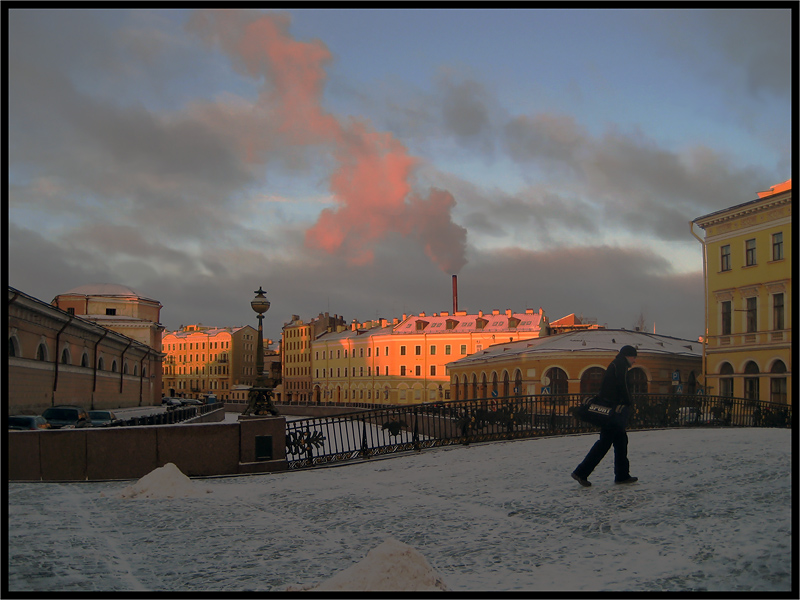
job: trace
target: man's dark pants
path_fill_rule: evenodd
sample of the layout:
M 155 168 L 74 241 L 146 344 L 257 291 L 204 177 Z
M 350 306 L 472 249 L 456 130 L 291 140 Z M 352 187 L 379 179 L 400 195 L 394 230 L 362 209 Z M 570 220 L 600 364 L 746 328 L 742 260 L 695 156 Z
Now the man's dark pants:
M 628 438 L 625 429 L 611 426 L 601 428 L 599 440 L 594 444 L 580 465 L 575 469 L 575 473 L 582 478 L 586 479 L 605 456 L 613 444 L 614 450 L 614 465 L 615 481 L 623 480 L 629 477 L 629 463 L 627 455 Z

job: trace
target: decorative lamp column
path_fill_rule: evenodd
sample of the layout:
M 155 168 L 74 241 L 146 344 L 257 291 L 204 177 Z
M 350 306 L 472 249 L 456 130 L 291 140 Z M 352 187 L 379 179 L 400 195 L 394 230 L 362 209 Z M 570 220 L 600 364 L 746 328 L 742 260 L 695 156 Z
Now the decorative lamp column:
M 256 296 L 251 302 L 251 308 L 257 313 L 258 323 L 258 335 L 256 349 L 256 378 L 249 394 L 249 400 L 247 408 L 243 411 L 242 415 L 277 415 L 278 413 L 271 400 L 273 390 L 281 376 L 270 373 L 270 377 L 266 377 L 264 373 L 263 321 L 263 315 L 270 307 L 270 303 L 265 296 L 265 292 L 261 287 L 255 292 Z

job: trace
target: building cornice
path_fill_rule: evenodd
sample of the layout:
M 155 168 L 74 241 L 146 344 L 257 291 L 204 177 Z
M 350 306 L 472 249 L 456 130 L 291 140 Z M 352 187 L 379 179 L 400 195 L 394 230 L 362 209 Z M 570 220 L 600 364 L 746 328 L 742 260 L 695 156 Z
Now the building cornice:
M 790 189 L 788 191 L 764 198 L 760 198 L 749 202 L 728 208 L 696 218 L 693 222 L 703 229 L 762 213 L 786 206 L 791 208 L 792 194 Z

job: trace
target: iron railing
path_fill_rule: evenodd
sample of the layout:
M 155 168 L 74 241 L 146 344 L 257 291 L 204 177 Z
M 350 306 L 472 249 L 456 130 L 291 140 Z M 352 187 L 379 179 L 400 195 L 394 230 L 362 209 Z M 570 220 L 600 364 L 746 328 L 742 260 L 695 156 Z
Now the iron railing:
M 586 395 L 544 395 L 440 402 L 402 406 L 290 421 L 286 424 L 286 442 L 288 466 L 293 469 L 374 456 L 455 444 L 559 435 L 592 431 L 596 428 L 578 420 L 574 415 L 575 409 L 586 399 Z M 673 395 L 639 395 L 635 397 L 627 429 L 711 426 L 746 427 L 792 427 L 792 406 L 726 397 Z
M 153 425 L 174 424 L 182 422 L 221 408 L 223 404 L 216 403 L 196 406 L 185 406 L 159 413 L 136 417 L 132 417 L 122 422 L 120 426 L 132 426 Z

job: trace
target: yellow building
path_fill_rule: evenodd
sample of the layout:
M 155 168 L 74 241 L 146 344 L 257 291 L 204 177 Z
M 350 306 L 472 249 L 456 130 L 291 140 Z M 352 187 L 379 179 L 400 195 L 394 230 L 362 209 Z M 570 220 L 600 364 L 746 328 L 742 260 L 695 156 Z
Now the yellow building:
M 328 313 L 321 314 L 317 317 L 308 321 L 301 320 L 299 315 L 293 315 L 291 321 L 284 324 L 282 331 L 281 353 L 282 363 L 282 385 L 280 391 L 275 392 L 280 401 L 290 403 L 295 402 L 306 403 L 311 399 L 312 381 L 312 365 L 311 342 L 319 336 L 325 333 L 335 331 L 345 325 L 344 319 L 335 314 L 332 318 Z
M 706 310 L 705 385 L 707 394 L 791 404 L 792 300 L 792 200 L 791 179 L 759 194 L 757 199 L 697 218 L 691 223 L 705 230 L 705 238 L 700 240 L 704 246 L 704 267 L 706 291 Z
M 177 331 L 164 333 L 162 347 L 165 356 L 163 363 L 163 396 L 200 398 L 214 394 L 221 401 L 234 399 L 231 391 L 237 386 L 252 386 L 256 377 L 257 330 L 251 326 L 214 328 L 196 324 L 183 327 Z
M 384 319 L 362 323 L 353 322 L 349 328 L 342 326 L 311 341 L 312 401 L 382 404 L 409 404 L 450 399 L 450 382 L 446 370 L 446 364 L 499 342 L 535 338 L 549 333 L 547 319 L 542 308 L 537 312 L 529 308 L 525 313 L 514 313 L 510 309 L 503 312 L 469 314 L 465 311 L 435 313 L 430 316 L 422 313 L 388 321 Z
M 458 400 L 526 395 L 551 394 L 561 396 L 569 394 L 591 395 L 598 392 L 606 369 L 622 347 L 628 344 L 638 349 L 636 365 L 628 371 L 628 389 L 634 394 L 677 394 L 694 395 L 697 391 L 697 377 L 701 374 L 702 352 L 699 342 L 636 331 L 586 328 L 532 340 L 499 344 L 448 364 L 447 369 L 454 398 Z

